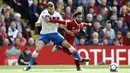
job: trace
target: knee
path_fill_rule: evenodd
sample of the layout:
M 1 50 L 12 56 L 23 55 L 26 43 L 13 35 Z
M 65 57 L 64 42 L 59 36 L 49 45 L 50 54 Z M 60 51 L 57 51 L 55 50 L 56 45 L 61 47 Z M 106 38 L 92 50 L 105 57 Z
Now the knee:
M 38 49 L 36 49 L 36 53 L 39 53 L 41 51 Z
M 44 46 L 44 42 L 40 41 L 39 41 L 36 46 L 36 52 L 39 53 L 41 51 Z
M 38 53 L 42 50 L 39 48 L 38 47 L 35 51 L 37 52 L 35 53 Z
M 43 46 L 39 45 L 37 45 L 36 48 L 36 52 L 38 53 L 42 50 Z

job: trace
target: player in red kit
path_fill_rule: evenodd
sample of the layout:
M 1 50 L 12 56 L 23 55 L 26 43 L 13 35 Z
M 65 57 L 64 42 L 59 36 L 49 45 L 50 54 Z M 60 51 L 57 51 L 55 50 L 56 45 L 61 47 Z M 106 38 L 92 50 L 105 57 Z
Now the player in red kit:
M 75 12 L 73 15 L 74 19 L 72 20 L 63 20 L 53 19 L 47 20 L 50 22 L 59 23 L 64 25 L 65 32 L 64 35 L 65 39 L 72 45 L 76 48 L 76 46 L 74 42 L 75 37 L 79 34 L 78 33 L 83 26 L 91 26 L 91 24 L 89 23 L 83 23 L 82 20 L 82 13 L 80 12 Z M 52 52 L 53 50 L 53 52 L 57 50 L 61 50 L 69 55 L 71 55 L 73 54 L 69 52 L 69 50 L 64 47 L 60 46 L 57 46 L 57 45 L 53 48 Z M 80 71 L 84 69 L 80 67 L 80 61 L 79 60 L 75 58 L 74 60 L 76 65 L 77 71 Z M 89 59 L 88 60 L 89 62 Z

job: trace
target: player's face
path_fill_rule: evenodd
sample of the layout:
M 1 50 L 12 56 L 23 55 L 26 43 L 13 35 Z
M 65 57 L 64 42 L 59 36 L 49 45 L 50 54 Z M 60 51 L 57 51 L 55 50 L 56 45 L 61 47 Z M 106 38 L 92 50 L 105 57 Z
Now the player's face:
M 55 8 L 54 10 L 54 6 L 52 7 L 48 7 L 48 10 L 51 15 L 53 15 Z
M 76 20 L 79 24 L 80 23 L 82 22 L 82 15 L 77 15 Z

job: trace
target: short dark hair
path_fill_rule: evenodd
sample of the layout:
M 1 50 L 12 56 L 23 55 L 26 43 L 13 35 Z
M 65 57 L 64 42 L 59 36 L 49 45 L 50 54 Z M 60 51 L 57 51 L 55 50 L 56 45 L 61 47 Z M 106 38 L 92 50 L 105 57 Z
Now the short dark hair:
M 79 15 L 82 15 L 82 12 L 80 11 L 76 11 L 73 15 L 73 17 L 75 17 Z

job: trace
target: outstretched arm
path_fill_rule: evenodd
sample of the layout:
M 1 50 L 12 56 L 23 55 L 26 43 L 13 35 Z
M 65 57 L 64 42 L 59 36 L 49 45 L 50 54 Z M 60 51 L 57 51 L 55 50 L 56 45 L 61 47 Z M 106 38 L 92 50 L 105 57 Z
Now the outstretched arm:
M 93 25 L 90 23 L 80 23 L 84 26 L 89 26 L 89 27 Z
M 50 19 L 49 22 L 57 23 L 65 25 L 67 24 L 67 20 L 63 20 L 55 19 Z
M 41 12 L 40 16 L 35 24 L 36 27 L 41 25 L 42 21 L 43 21 L 42 14 Z
M 74 36 L 74 33 L 72 31 L 68 30 L 66 25 L 69 23 L 66 23 L 70 20 L 63 20 L 53 19 L 49 19 L 51 20 L 47 20 L 50 22 L 62 24 L 61 27 L 62 28 L 64 29 L 66 33 L 72 36 Z

